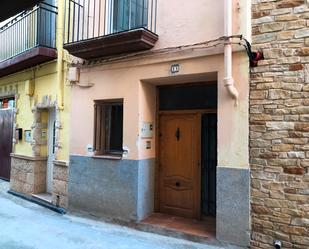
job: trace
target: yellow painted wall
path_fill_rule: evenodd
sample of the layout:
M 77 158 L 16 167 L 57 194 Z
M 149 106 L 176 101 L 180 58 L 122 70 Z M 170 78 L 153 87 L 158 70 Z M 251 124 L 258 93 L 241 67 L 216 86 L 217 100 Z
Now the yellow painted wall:
M 17 110 L 16 123 L 18 128 L 23 128 L 23 134 L 25 130 L 30 130 L 33 124 L 34 116 L 32 109 L 36 103 L 42 103 L 43 96 L 50 96 L 52 102 L 57 102 L 60 108 L 58 113 L 59 117 L 55 119 L 60 121 L 62 128 L 60 131 L 59 141 L 61 146 L 56 155 L 56 159 L 59 160 L 68 161 L 69 157 L 69 132 L 70 110 L 70 86 L 65 86 L 67 65 L 67 62 L 63 60 L 63 35 L 64 29 L 63 25 L 64 15 L 64 1 L 58 1 L 57 40 L 57 45 L 58 59 L 37 66 L 17 73 L 0 78 L 0 86 L 8 86 L 8 88 L 18 86 L 16 105 Z M 32 147 L 30 143 L 26 143 L 23 135 L 23 140 L 18 142 L 13 148 L 13 153 L 28 156 L 33 156 Z M 34 80 L 35 88 L 33 97 L 26 95 L 25 88 L 26 82 L 29 80 Z M 41 156 L 47 156 L 47 146 L 42 145 L 40 150 Z M 42 113 L 44 122 L 48 123 L 48 116 L 47 111 Z M 61 92 L 59 89 L 61 85 L 64 93 L 63 102 L 63 107 L 61 101 Z
M 29 97 L 24 94 L 25 90 L 25 81 L 21 81 L 18 85 L 18 99 L 16 99 L 16 108 L 18 108 L 18 113 L 16 117 L 16 123 L 18 128 L 22 128 L 24 132 L 24 130 L 31 130 L 31 127 L 33 123 L 33 115 L 31 111 L 32 103 L 30 102 L 32 102 L 29 98 Z M 25 142 L 24 143 L 24 140 L 18 142 L 15 146 L 15 148 L 14 152 L 23 155 L 31 156 L 32 154 L 32 148 L 30 144 Z
M 67 83 L 66 78 L 66 74 L 68 65 L 65 62 L 64 67 L 63 75 L 64 89 L 64 106 L 63 110 L 59 112 L 61 124 L 62 127 L 60 131 L 60 138 L 61 148 L 58 152 L 57 155 L 57 159 L 60 160 L 69 161 L 69 155 L 70 137 L 71 133 L 70 129 L 71 115 L 71 86 Z
M 18 111 L 16 118 L 16 123 L 18 128 L 22 128 L 24 133 L 25 130 L 31 130 L 33 123 L 34 114 L 31 112 L 36 102 L 42 103 L 43 97 L 47 95 L 51 97 L 51 101 L 53 102 L 57 100 L 57 61 L 52 61 L 33 69 L 5 77 L 0 78 L 0 86 L 7 86 L 8 90 L 12 86 L 18 85 L 18 93 L 16 101 L 16 107 Z M 69 97 L 70 87 L 65 87 L 65 106 L 64 110 L 59 112 L 61 124 L 63 128 L 60 133 L 60 141 L 62 148 L 58 151 L 57 160 L 68 160 L 68 150 L 69 145 L 68 141 L 69 131 L 68 127 L 69 119 L 70 102 Z M 18 142 L 14 147 L 14 153 L 27 156 L 33 156 L 32 146 L 24 140 Z M 26 94 L 25 87 L 27 80 L 33 80 L 35 85 L 34 95 L 31 97 Z M 48 113 L 46 111 L 42 113 L 43 122 L 47 125 L 48 121 Z M 42 145 L 41 148 L 41 156 L 47 156 L 47 146 Z M 65 67 L 63 71 L 65 74 Z

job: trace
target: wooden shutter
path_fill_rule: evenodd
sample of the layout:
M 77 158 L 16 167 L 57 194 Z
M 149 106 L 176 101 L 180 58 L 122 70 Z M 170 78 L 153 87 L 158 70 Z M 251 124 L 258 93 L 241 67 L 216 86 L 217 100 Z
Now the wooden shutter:
M 103 154 L 105 149 L 105 142 L 104 144 L 105 138 L 105 131 L 104 133 L 105 127 L 105 105 L 102 103 L 96 102 L 94 106 L 94 148 L 95 154 Z

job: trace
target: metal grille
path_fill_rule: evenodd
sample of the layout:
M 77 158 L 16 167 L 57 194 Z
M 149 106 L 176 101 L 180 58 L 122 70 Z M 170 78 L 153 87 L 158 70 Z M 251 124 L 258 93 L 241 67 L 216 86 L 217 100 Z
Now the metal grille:
M 145 28 L 155 33 L 156 29 L 157 0 L 74 0 L 66 0 L 66 35 L 64 43 L 67 44 L 100 37 L 107 35 L 139 28 Z

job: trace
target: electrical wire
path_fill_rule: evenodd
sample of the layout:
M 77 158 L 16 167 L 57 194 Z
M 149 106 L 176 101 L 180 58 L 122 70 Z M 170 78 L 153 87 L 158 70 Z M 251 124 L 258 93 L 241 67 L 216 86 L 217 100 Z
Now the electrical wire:
M 136 57 L 142 58 L 147 56 L 148 57 L 154 55 L 161 55 L 178 52 L 179 51 L 193 50 L 200 49 L 206 49 L 219 46 L 221 45 L 230 44 L 235 44 L 243 46 L 245 45 L 240 42 L 243 40 L 245 40 L 242 35 L 235 35 L 231 36 L 222 36 L 216 39 L 211 40 L 192 44 L 185 45 L 174 47 L 170 47 L 156 50 L 152 51 L 145 51 L 134 53 L 124 55 L 109 57 L 104 59 L 94 60 L 88 61 L 86 60 L 81 63 L 78 62 L 72 65 L 77 66 L 87 66 L 95 64 L 96 65 L 104 63 L 117 61 L 121 60 L 125 60 L 136 59 Z M 239 39 L 239 42 L 234 42 L 230 40 L 233 39 Z M 247 52 L 248 52 L 247 47 L 245 47 Z

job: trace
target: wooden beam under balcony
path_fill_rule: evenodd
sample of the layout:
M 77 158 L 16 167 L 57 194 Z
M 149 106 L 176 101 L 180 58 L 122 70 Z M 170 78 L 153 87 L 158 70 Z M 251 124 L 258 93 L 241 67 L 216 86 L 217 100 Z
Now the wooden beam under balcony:
M 139 29 L 131 30 L 90 39 L 86 40 L 82 40 L 77 42 L 65 44 L 64 47 L 66 49 L 73 55 L 80 58 L 90 60 L 88 59 L 102 58 L 110 56 L 140 51 L 147 50 L 153 48 L 158 39 L 158 35 L 144 28 Z
M 24 10 L 28 9 L 32 7 L 40 2 L 44 1 L 42 0 L 1 0 L 0 17 L 0 22 L 1 22 L 15 15 Z
M 0 62 L 0 77 L 1 77 L 14 73 L 18 72 L 25 69 L 30 68 L 45 62 L 53 60 L 57 58 L 57 54 L 56 49 L 38 46 L 30 49 L 18 55 L 4 61 Z

